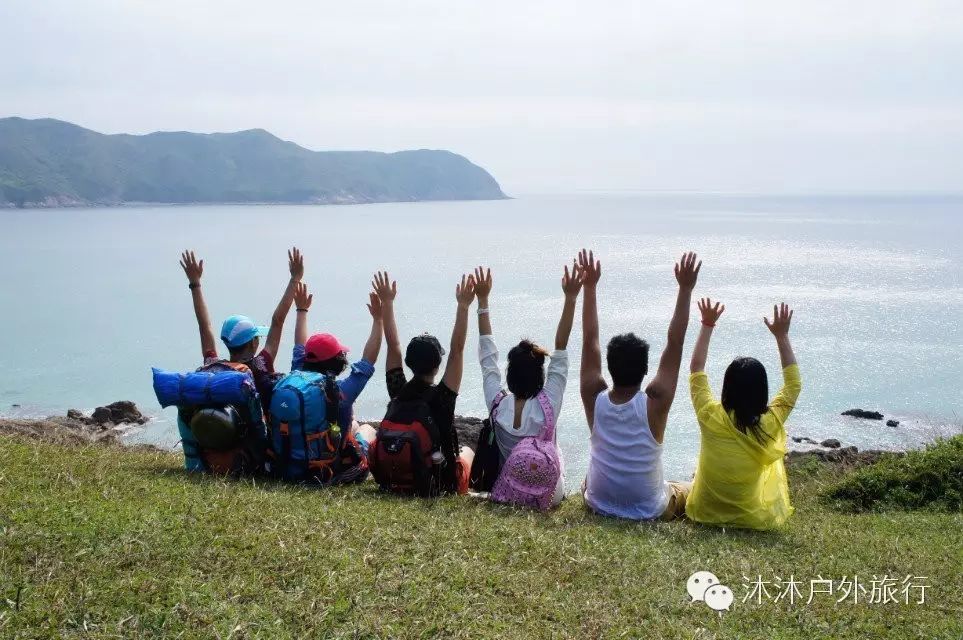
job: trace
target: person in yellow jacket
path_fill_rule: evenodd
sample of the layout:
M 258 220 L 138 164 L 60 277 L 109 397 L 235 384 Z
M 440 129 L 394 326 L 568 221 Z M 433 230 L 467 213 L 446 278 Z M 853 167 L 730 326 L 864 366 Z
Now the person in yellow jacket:
M 702 523 L 752 529 L 771 529 L 783 525 L 792 514 L 784 459 L 787 438 L 785 423 L 801 391 L 800 373 L 788 335 L 793 312 L 785 303 L 773 307 L 773 321 L 763 320 L 776 339 L 783 371 L 783 387 L 771 402 L 768 396 L 768 382 L 765 367 L 756 359 L 749 357 L 736 358 L 726 370 L 720 401 L 713 397 L 705 370 L 708 349 L 713 329 L 726 307 L 706 298 L 697 303 L 702 316 L 702 327 L 691 358 L 690 393 L 700 427 L 701 447 L 694 482 L 686 507 L 686 514 L 690 520 Z

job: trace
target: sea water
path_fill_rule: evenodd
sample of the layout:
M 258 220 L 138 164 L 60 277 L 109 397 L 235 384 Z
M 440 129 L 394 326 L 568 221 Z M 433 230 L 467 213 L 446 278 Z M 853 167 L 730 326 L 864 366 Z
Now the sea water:
M 295 244 L 306 254 L 306 281 L 314 294 L 309 330 L 335 333 L 359 357 L 371 323 L 365 304 L 373 271 L 386 268 L 398 282 L 397 315 L 402 341 L 427 330 L 448 344 L 455 312 L 454 288 L 459 276 L 477 265 L 491 266 L 495 280 L 490 302 L 494 334 L 503 354 L 522 337 L 551 347 L 562 304 L 560 274 L 581 247 L 592 247 L 603 264 L 599 308 L 602 340 L 632 330 L 651 343 L 650 370 L 657 367 L 677 291 L 671 265 L 686 250 L 697 251 L 704 265 L 696 288 L 677 394 L 665 436 L 665 466 L 669 478 L 687 478 L 693 471 L 698 450 L 698 429 L 688 396 L 688 360 L 699 325 L 695 299 L 708 295 L 727 304 L 710 349 L 708 373 L 717 394 L 726 365 L 737 355 L 754 355 L 767 366 L 773 395 L 780 384 L 778 353 L 762 319 L 781 300 L 796 309 L 791 334 L 803 375 L 803 392 L 788 424 L 789 434 L 821 440 L 830 436 L 859 447 L 904 448 L 959 431 L 963 413 L 963 248 L 963 198 L 948 196 L 840 196 L 774 197 L 719 195 L 583 194 L 482 202 L 450 202 L 333 206 L 176 206 L 2 211 L 0 308 L 2 312 L 0 415 L 43 415 L 130 398 L 156 419 L 133 438 L 172 447 L 178 443 L 172 410 L 161 411 L 152 395 L 150 367 L 185 370 L 199 366 L 201 353 L 187 282 L 177 262 L 181 249 L 192 248 L 205 262 L 203 288 L 217 332 L 224 317 L 241 312 L 267 324 L 288 279 L 286 249 Z M 588 435 L 578 393 L 580 306 L 570 344 L 570 380 L 559 422 L 559 435 L 572 487 L 578 484 L 587 464 Z M 484 415 L 475 317 L 472 310 L 458 413 Z M 359 418 L 380 418 L 386 403 L 383 350 L 376 374 L 355 408 Z M 901 423 L 898 427 L 838 415 L 852 406 L 880 411 Z M 288 368 L 294 328 L 293 309 L 285 327 L 277 368 Z

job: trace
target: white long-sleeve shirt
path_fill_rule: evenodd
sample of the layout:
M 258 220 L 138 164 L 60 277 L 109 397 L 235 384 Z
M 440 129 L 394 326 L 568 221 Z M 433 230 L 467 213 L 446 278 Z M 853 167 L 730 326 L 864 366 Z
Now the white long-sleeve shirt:
M 528 398 L 523 406 L 519 427 L 515 429 L 515 399 L 513 394 L 506 389 L 507 394 L 499 403 L 494 422 L 497 443 L 500 451 L 502 462 L 506 460 L 514 447 L 522 438 L 539 435 L 545 426 L 544 412 L 536 398 Z M 495 399 L 503 389 L 501 372 L 498 363 L 498 350 L 492 335 L 482 335 L 479 339 L 479 359 L 482 371 L 486 407 L 490 413 Z M 569 362 L 567 350 L 557 350 L 551 353 L 546 372 L 544 389 L 555 414 L 556 424 L 556 439 L 558 431 L 558 421 L 567 380 Z M 564 496 L 564 466 L 563 473 L 559 480 L 553 500 L 557 504 Z

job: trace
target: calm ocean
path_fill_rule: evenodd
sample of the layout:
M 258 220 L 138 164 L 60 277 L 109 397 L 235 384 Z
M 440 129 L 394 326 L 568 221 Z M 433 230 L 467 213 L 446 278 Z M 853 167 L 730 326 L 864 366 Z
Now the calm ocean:
M 594 248 L 604 264 L 599 306 L 603 339 L 630 329 L 651 341 L 653 369 L 661 352 L 676 290 L 671 263 L 685 250 L 696 250 L 705 263 L 695 295 L 721 299 L 728 307 L 714 338 L 708 370 L 717 392 L 727 363 L 736 355 L 755 355 L 768 366 L 773 393 L 779 382 L 777 350 L 761 319 L 774 302 L 785 301 L 795 307 L 793 337 L 804 378 L 804 392 L 789 423 L 790 435 L 838 439 L 862 447 L 901 448 L 959 430 L 963 417 L 963 197 L 779 197 L 580 194 L 485 202 L 385 204 L 357 206 L 220 206 L 1 211 L 0 252 L 3 365 L 0 369 L 0 415 L 41 415 L 129 398 L 158 418 L 134 438 L 172 446 L 177 443 L 171 411 L 160 411 L 151 391 L 150 366 L 187 370 L 199 365 L 199 346 L 187 283 L 177 263 L 180 250 L 189 246 L 205 259 L 205 291 L 216 326 L 230 313 L 244 313 L 266 323 L 287 280 L 285 248 L 297 244 L 306 254 L 306 280 L 315 294 L 310 329 L 335 332 L 359 354 L 370 325 L 364 304 L 372 271 L 386 267 L 399 282 L 397 307 L 402 338 L 428 330 L 447 343 L 454 314 L 453 288 L 459 274 L 480 263 L 492 266 L 495 282 L 491 303 L 495 335 L 503 351 L 523 336 L 550 344 L 561 307 L 560 270 L 582 245 Z M 587 462 L 587 432 L 577 392 L 580 336 L 578 320 L 571 341 L 571 382 L 558 427 L 572 486 L 578 484 Z M 683 376 L 666 435 L 665 463 L 669 477 L 688 476 L 694 468 L 699 436 Z M 484 411 L 476 356 L 477 332 L 473 315 L 459 413 L 481 415 Z M 378 373 L 356 407 L 359 417 L 380 417 L 386 403 L 382 355 Z M 838 416 L 850 407 L 874 408 L 902 422 L 898 428 Z M 278 364 L 287 368 L 294 322 L 291 314 Z M 684 373 L 699 321 L 692 317 L 683 364 Z

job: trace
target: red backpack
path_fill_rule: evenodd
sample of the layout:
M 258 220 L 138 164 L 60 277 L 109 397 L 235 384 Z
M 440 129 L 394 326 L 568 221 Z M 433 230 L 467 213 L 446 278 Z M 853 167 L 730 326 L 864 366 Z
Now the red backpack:
M 439 493 L 441 463 L 435 463 L 434 458 L 440 458 L 439 432 L 432 418 L 429 405 L 422 399 L 403 400 L 395 399 L 389 405 L 388 410 L 377 431 L 377 436 L 370 449 L 368 459 L 370 471 L 382 490 L 399 493 L 432 496 Z

